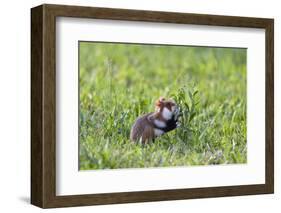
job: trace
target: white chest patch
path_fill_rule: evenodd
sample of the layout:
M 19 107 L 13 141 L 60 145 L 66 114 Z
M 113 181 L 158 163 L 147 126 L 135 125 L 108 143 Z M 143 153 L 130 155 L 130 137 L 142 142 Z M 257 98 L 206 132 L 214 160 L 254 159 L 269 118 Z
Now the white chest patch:
M 163 132 L 165 131 L 155 128 L 154 128 L 154 134 L 155 136 L 159 136 L 165 133 Z
M 170 110 L 165 107 L 164 106 L 162 113 L 163 118 L 167 120 L 170 120 L 171 119 L 173 114 L 172 113 Z
M 166 127 L 166 123 L 162 121 L 156 119 L 155 118 L 154 123 L 157 127 L 162 128 Z

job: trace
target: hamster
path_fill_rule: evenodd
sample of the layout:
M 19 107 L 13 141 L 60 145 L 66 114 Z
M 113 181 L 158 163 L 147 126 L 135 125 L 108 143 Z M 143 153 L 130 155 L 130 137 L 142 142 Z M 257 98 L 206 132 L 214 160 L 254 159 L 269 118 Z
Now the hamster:
M 161 97 L 156 101 L 155 108 L 155 112 L 152 112 L 139 117 L 132 126 L 130 134 L 130 138 L 134 143 L 139 141 L 144 144 L 153 141 L 157 137 L 178 127 L 179 125 L 178 121 L 179 113 L 179 108 L 175 102 L 171 99 L 167 100 Z

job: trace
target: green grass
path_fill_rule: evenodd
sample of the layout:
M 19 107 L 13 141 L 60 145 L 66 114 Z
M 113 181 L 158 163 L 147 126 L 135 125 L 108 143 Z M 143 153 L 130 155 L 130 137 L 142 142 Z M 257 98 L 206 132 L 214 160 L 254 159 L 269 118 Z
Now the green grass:
M 246 120 L 246 49 L 166 46 L 139 45 L 95 43 L 80 42 L 80 154 L 80 169 L 84 170 L 93 169 L 135 168 L 147 167 L 180 166 L 247 163 Z M 135 144 L 129 141 L 130 128 L 138 116 L 153 111 L 155 102 L 160 96 L 171 97 L 180 105 L 183 115 L 181 119 L 181 127 L 156 139 L 155 142 L 147 145 Z

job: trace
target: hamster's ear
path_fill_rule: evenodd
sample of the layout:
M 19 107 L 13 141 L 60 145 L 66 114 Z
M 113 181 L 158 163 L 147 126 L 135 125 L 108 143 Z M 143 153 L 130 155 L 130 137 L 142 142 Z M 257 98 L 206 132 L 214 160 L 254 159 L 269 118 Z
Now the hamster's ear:
M 163 103 L 165 100 L 165 98 L 161 97 L 156 101 L 155 106 L 160 108 L 163 104 Z
M 160 97 L 159 100 L 160 101 L 162 102 L 166 100 L 165 99 L 164 97 Z

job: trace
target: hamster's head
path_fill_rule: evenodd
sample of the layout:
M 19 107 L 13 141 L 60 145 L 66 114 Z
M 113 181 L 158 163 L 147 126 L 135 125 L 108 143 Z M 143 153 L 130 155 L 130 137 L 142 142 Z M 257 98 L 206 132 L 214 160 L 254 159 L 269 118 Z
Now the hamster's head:
M 156 111 L 161 113 L 163 118 L 167 120 L 171 119 L 173 116 L 177 116 L 179 112 L 179 107 L 177 105 L 174 100 L 170 99 L 165 100 L 167 99 L 160 97 L 156 102 L 155 106 L 156 110 Z

